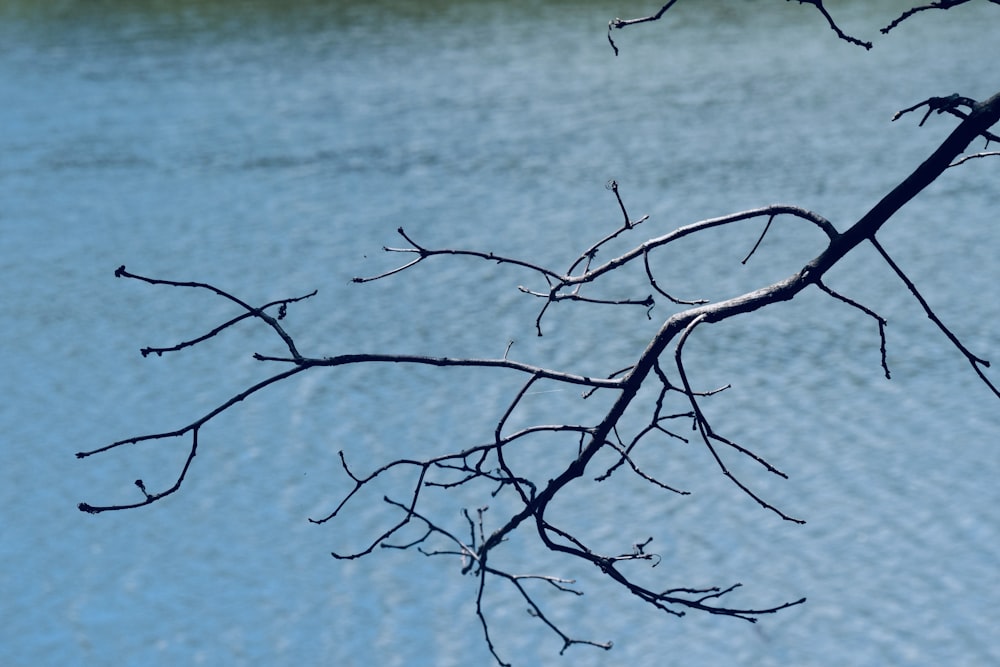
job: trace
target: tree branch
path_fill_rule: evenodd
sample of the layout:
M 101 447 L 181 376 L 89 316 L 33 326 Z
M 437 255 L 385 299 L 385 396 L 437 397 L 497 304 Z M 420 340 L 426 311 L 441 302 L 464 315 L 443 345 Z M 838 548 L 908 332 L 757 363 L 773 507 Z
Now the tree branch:
M 615 18 L 608 22 L 608 41 L 614 52 L 615 56 L 619 55 L 619 50 L 611 35 L 613 29 L 622 29 L 626 27 L 642 23 L 658 21 L 678 0 L 670 0 L 655 13 L 645 17 L 630 19 Z M 795 0 L 801 4 L 808 4 L 816 7 L 827 21 L 829 26 L 837 35 L 841 39 L 855 45 L 860 46 L 870 51 L 873 43 L 860 40 L 843 32 L 825 7 L 822 0 Z
M 934 312 L 926 300 L 917 289 L 915 285 L 888 254 L 884 248 L 876 239 L 872 238 L 871 243 L 890 267 L 905 284 L 908 290 L 917 300 L 927 315 L 948 339 L 966 358 L 983 383 L 1000 399 L 1000 390 L 985 374 L 982 369 L 990 366 L 990 361 L 974 355 L 940 319 Z
M 293 358 L 300 361 L 301 357 L 292 339 L 277 321 L 284 318 L 288 304 L 304 300 L 318 294 L 316 289 L 306 295 L 270 302 L 258 308 L 253 307 L 230 293 L 206 283 L 194 282 L 182 282 L 146 277 L 128 272 L 123 264 L 115 272 L 115 276 L 129 278 L 155 285 L 167 285 L 177 287 L 187 287 L 207 290 L 235 303 L 248 312 L 216 327 L 209 332 L 194 339 L 164 348 L 142 348 L 141 353 L 144 357 L 154 352 L 158 357 L 166 352 L 177 351 L 186 347 L 190 347 L 213 337 L 222 331 L 249 317 L 255 317 L 265 322 L 284 342 Z M 279 306 L 278 318 L 271 316 L 264 311 L 274 306 Z
M 534 324 L 540 336 L 543 314 L 555 302 L 653 306 L 654 296 L 584 296 L 582 289 L 612 273 L 640 262 L 651 289 L 683 309 L 671 314 L 629 365 L 599 377 L 510 360 L 510 345 L 501 359 L 435 357 L 410 354 L 363 353 L 305 357 L 281 323 L 288 305 L 311 297 L 316 292 L 255 306 L 211 284 L 147 278 L 119 268 L 114 275 L 157 285 L 206 290 L 237 305 L 242 312 L 198 336 L 169 347 L 143 348 L 143 357 L 202 345 L 238 322 L 258 320 L 282 342 L 289 356 L 254 354 L 255 360 L 284 369 L 236 394 L 184 428 L 120 440 L 76 455 L 79 459 L 138 443 L 190 436 L 185 461 L 172 486 L 161 492 L 150 492 L 141 478 L 134 482 L 142 496 L 138 502 L 97 506 L 80 502 L 79 509 L 90 514 L 148 506 L 179 490 L 197 453 L 202 426 L 268 386 L 314 368 L 332 368 L 356 364 L 396 364 L 509 370 L 525 378 L 497 419 L 492 434 L 447 452 L 375 463 L 365 475 L 349 466 L 343 450 L 338 455 L 350 487 L 330 513 L 309 521 L 322 525 L 342 516 L 372 488 L 398 473 L 410 475 L 398 490 L 406 496 L 402 501 L 380 494 L 395 519 L 357 551 L 331 552 L 336 559 L 359 559 L 378 548 L 414 550 L 427 555 L 460 558 L 462 574 L 476 576 L 476 610 L 488 648 L 498 663 L 505 665 L 492 639 L 483 600 L 487 581 L 507 581 L 528 605 L 530 613 L 561 638 L 563 651 L 578 644 L 610 649 L 612 643 L 573 638 L 546 615 L 534 587 L 579 595 L 572 580 L 548 574 L 518 574 L 502 567 L 502 547 L 525 522 L 548 550 L 594 565 L 598 571 L 639 599 L 668 614 L 680 617 L 690 610 L 750 620 L 804 603 L 805 599 L 756 607 L 729 605 L 723 601 L 740 586 L 698 588 L 641 586 L 630 568 L 638 564 L 657 567 L 661 556 L 648 550 L 653 538 L 602 554 L 588 546 L 586 537 L 560 525 L 551 504 L 567 486 L 586 476 L 600 483 L 625 465 L 644 482 L 679 495 L 689 494 L 644 471 L 634 458 L 638 447 L 656 434 L 687 442 L 666 427 L 671 420 L 689 420 L 723 476 L 750 500 L 786 521 L 803 523 L 770 503 L 728 468 L 727 458 L 745 456 L 772 475 L 788 476 L 762 456 L 716 431 L 703 408 L 720 389 L 698 392 L 684 360 L 684 347 L 695 331 L 791 299 L 811 286 L 875 319 L 879 328 L 881 364 L 887 379 L 885 318 L 827 286 L 824 275 L 859 244 L 869 241 L 996 397 L 1000 392 L 983 372 L 990 362 L 971 353 L 940 320 L 913 284 L 875 237 L 897 211 L 953 165 L 991 152 L 959 158 L 974 139 L 999 140 L 991 130 L 1000 118 L 1000 93 L 981 103 L 959 95 L 931 98 L 898 112 L 893 119 L 926 107 L 921 126 L 933 112 L 957 117 L 958 125 L 925 161 L 842 233 L 821 215 L 796 206 L 772 205 L 699 221 L 633 245 L 628 251 L 599 264 L 596 256 L 613 241 L 622 239 L 648 218 L 631 219 L 615 180 L 609 183 L 623 220 L 572 258 L 565 273 L 525 259 L 476 250 L 423 247 L 400 228 L 396 231 L 410 246 L 383 250 L 414 257 L 392 270 L 353 281 L 364 283 L 397 275 L 432 257 L 445 256 L 484 260 L 523 269 L 545 281 L 546 289 L 519 289 L 544 300 Z M 657 284 L 649 255 L 687 236 L 766 217 L 763 232 L 742 262 L 749 261 L 778 216 L 789 216 L 817 227 L 827 239 L 824 248 L 791 276 L 718 302 L 676 299 Z M 583 389 L 583 399 L 601 390 L 613 390 L 591 423 L 540 423 L 511 428 L 512 417 L 541 379 Z M 480 504 L 476 521 L 463 509 L 460 530 L 424 513 L 420 502 L 429 494 L 445 494 L 457 488 L 502 499 L 505 509 L 489 533 L 484 526 L 485 504 Z M 560 436 L 566 447 L 550 452 L 559 465 L 555 472 L 522 464 L 527 442 L 542 434 Z M 642 18 L 609 22 L 608 39 L 617 54 L 610 30 L 660 19 L 677 1 L 670 0 L 655 14 Z M 817 8 L 840 38 L 868 49 L 871 45 L 844 34 L 819 0 L 798 0 Z M 625 413 L 652 398 L 652 412 L 635 427 Z M 923 9 L 956 6 L 966 0 L 944 1 L 907 11 L 883 32 Z M 615 461 L 596 477 L 591 467 L 602 451 Z M 663 367 L 666 358 L 672 358 L 676 382 Z
M 947 10 L 960 5 L 964 4 L 970 0 L 938 0 L 926 5 L 917 6 L 905 11 L 898 17 L 892 21 L 885 27 L 879 31 L 883 34 L 887 34 L 904 21 L 914 15 L 920 12 L 932 9 L 938 9 Z M 1000 4 L 1000 0 L 987 0 L 994 4 Z
M 863 41 L 847 34 L 842 31 L 830 14 L 823 5 L 823 0 L 797 0 L 799 4 L 809 4 L 815 6 L 827 21 L 829 26 L 837 35 L 841 39 L 850 43 L 864 48 L 869 51 L 873 46 L 872 42 L 868 41 Z

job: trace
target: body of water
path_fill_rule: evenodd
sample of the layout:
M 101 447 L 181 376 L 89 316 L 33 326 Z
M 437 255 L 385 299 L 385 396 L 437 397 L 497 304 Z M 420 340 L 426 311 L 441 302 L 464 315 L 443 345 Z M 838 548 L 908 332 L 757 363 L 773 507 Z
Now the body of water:
M 402 245 L 397 226 L 425 245 L 484 249 L 561 267 L 620 222 L 618 206 L 605 184 L 615 178 L 633 218 L 651 216 L 617 248 L 700 219 L 777 202 L 813 208 L 843 230 L 926 157 L 955 124 L 949 117 L 890 119 L 895 111 L 933 95 L 989 96 L 996 91 L 998 8 L 986 2 L 916 16 L 867 52 L 836 39 L 814 7 L 775 1 L 678 3 L 664 21 L 615 33 L 622 54 L 615 58 L 605 38 L 608 19 L 649 13 L 657 4 L 600 2 L 21 2 L 0 0 L 0 266 L 3 274 L 0 539 L 0 661 L 5 665 L 490 665 L 474 605 L 477 583 L 452 560 L 387 549 L 357 561 L 335 561 L 329 552 L 361 548 L 396 518 L 372 495 L 347 518 L 319 527 L 305 520 L 327 514 L 350 487 L 336 452 L 364 472 L 394 457 L 424 457 L 487 439 L 519 379 L 482 372 L 366 366 L 310 372 L 239 405 L 202 430 L 198 456 L 181 492 L 148 508 L 88 516 L 76 504 L 138 501 L 137 477 L 153 490 L 169 485 L 186 455 L 184 443 L 156 442 L 79 461 L 73 455 L 118 439 L 183 426 L 272 370 L 251 359 L 252 352 L 281 353 L 280 342 L 247 324 L 183 352 L 142 359 L 137 350 L 197 336 L 237 312 L 210 294 L 114 279 L 117 265 L 153 277 L 212 282 L 255 304 L 320 289 L 316 297 L 290 308 L 287 328 L 310 357 L 361 351 L 500 358 L 512 339 L 511 358 L 605 376 L 632 361 L 671 311 L 665 302 L 652 310 L 557 304 L 535 337 L 536 301 L 516 287 L 544 288 L 531 273 L 445 257 L 379 283 L 350 284 L 395 265 L 380 247 Z M 723 480 L 705 448 L 673 441 L 650 445 L 641 463 L 692 496 L 673 496 L 621 474 L 606 486 L 581 481 L 554 512 L 593 542 L 626 551 L 649 536 L 664 561 L 648 574 L 665 587 L 743 584 L 729 603 L 761 607 L 807 596 L 809 602 L 753 624 L 726 618 L 659 614 L 579 565 L 539 552 L 528 534 L 498 552 L 534 572 L 576 577 L 586 596 L 538 594 L 547 613 L 573 636 L 616 643 L 610 652 L 575 646 L 559 659 L 560 641 L 504 586 L 491 587 L 488 612 L 499 652 L 517 665 L 979 665 L 1000 663 L 994 617 L 1000 544 L 997 440 L 1000 406 L 885 265 L 861 247 L 828 276 L 830 286 L 886 316 L 891 382 L 883 379 L 875 321 L 819 292 L 698 333 L 688 344 L 689 373 L 701 387 L 734 386 L 705 405 L 716 427 L 784 469 L 787 481 L 732 461 L 752 489 L 807 524 L 784 523 Z M 879 237 L 944 319 L 974 352 L 998 361 L 997 167 L 987 158 L 952 170 L 888 224 Z M 690 239 L 655 257 L 659 284 L 681 297 L 725 298 L 785 277 L 818 252 L 824 240 L 806 226 L 780 218 L 748 265 L 739 264 L 761 231 L 760 224 Z M 909 2 L 827 2 L 846 31 L 871 38 Z M 560 423 L 581 410 L 575 391 L 553 391 L 531 400 L 525 418 Z M 442 492 L 429 508 L 464 532 L 461 508 L 484 500 Z M 642 273 L 619 276 L 593 294 L 645 297 Z M 540 441 L 539 462 L 576 445 Z

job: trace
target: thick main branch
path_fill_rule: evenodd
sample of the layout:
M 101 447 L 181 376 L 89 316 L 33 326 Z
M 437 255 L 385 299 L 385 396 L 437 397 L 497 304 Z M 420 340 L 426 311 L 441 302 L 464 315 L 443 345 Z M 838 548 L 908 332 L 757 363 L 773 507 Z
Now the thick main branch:
M 589 463 L 610 437 L 612 431 L 636 396 L 656 362 L 675 338 L 697 319 L 706 323 L 719 322 L 778 302 L 790 300 L 805 288 L 818 282 L 828 270 L 865 239 L 872 239 L 881 227 L 903 206 L 942 174 L 973 140 L 987 132 L 1000 118 L 1000 92 L 985 102 L 974 105 L 972 111 L 934 152 L 906 178 L 845 232 L 833 235 L 826 249 L 794 275 L 771 285 L 721 302 L 694 307 L 673 315 L 665 322 L 629 372 L 622 378 L 620 394 L 609 411 L 595 429 L 578 457 L 559 475 L 547 483 L 530 503 L 490 536 L 481 551 L 486 551 L 498 544 L 527 518 L 534 516 L 542 532 L 546 506 L 560 490 L 575 479 L 583 475 Z

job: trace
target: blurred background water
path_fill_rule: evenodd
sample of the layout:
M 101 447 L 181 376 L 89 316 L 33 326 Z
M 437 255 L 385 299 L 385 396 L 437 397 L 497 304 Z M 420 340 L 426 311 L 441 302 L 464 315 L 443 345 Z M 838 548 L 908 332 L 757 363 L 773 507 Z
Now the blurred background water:
M 203 429 L 198 458 L 180 494 L 134 512 L 82 515 L 75 504 L 136 501 L 136 477 L 155 490 L 169 484 L 184 459 L 184 443 L 161 442 L 79 461 L 72 454 L 125 437 L 184 425 L 269 371 L 251 353 L 281 353 L 279 342 L 246 325 L 190 351 L 143 360 L 137 350 L 191 338 L 237 312 L 210 295 L 113 279 L 118 264 L 149 276 L 213 282 L 254 303 L 321 290 L 290 310 L 288 325 L 306 355 L 371 351 L 499 357 L 513 339 L 512 358 L 605 375 L 632 360 L 671 309 L 552 308 L 543 339 L 534 336 L 533 276 L 502 267 L 444 259 L 380 283 L 352 286 L 349 278 L 390 269 L 399 225 L 424 244 L 482 248 L 559 266 L 617 225 L 621 213 L 604 183 L 616 178 L 632 217 L 651 216 L 621 247 L 704 217 L 777 202 L 811 207 L 843 229 L 917 165 L 955 124 L 948 118 L 888 120 L 895 111 L 933 95 L 995 93 L 997 8 L 985 2 L 918 16 L 867 52 L 838 41 L 814 8 L 774 1 L 680 3 L 663 22 L 615 34 L 623 53 L 615 59 L 606 41 L 607 20 L 655 10 L 642 2 L 80 2 L 0 2 L 0 264 L 4 276 L 0 421 L 3 435 L 0 662 L 4 664 L 461 665 L 491 663 L 474 612 L 475 583 L 450 560 L 382 550 L 361 561 L 334 561 L 329 552 L 361 548 L 394 519 L 372 496 L 345 520 L 318 528 L 305 520 L 327 514 L 349 487 L 335 453 L 342 448 L 360 472 L 395 456 L 427 456 L 486 438 L 518 380 L 504 374 L 362 366 L 309 373 L 242 404 Z M 724 482 L 703 447 L 658 441 L 641 453 L 642 464 L 692 496 L 670 496 L 622 475 L 604 486 L 581 482 L 554 515 L 609 551 L 652 537 L 664 563 L 649 572 L 661 586 L 744 584 L 729 602 L 759 607 L 807 596 L 809 602 L 753 625 L 727 618 L 661 616 L 578 565 L 547 556 L 522 539 L 499 552 L 530 569 L 577 577 L 586 597 L 540 595 L 547 612 L 573 636 L 616 641 L 612 652 L 574 646 L 562 660 L 581 665 L 979 665 L 1000 663 L 994 617 L 1000 537 L 996 401 L 873 253 L 861 248 L 828 277 L 831 286 L 886 316 L 892 381 L 882 378 L 874 321 L 818 293 L 697 334 L 688 345 L 688 368 L 701 387 L 734 386 L 705 405 L 719 430 L 764 455 L 790 475 L 787 482 L 733 462 L 751 488 L 808 524 L 785 524 Z M 898 215 L 880 237 L 950 326 L 976 353 L 997 357 L 996 164 L 983 159 L 953 170 Z M 656 257 L 659 282 L 680 296 L 724 298 L 787 275 L 815 253 L 823 239 L 804 225 L 780 219 L 748 266 L 739 265 L 764 222 L 688 241 Z M 561 643 L 500 585 L 488 610 L 501 654 L 519 665 L 555 663 Z M 910 2 L 828 2 L 844 30 L 869 39 Z M 538 394 L 524 417 L 560 422 L 582 409 L 573 391 Z M 593 294 L 643 297 L 642 275 L 624 274 Z M 461 508 L 475 499 L 444 494 L 430 506 L 462 531 Z M 575 444 L 545 441 L 539 461 Z

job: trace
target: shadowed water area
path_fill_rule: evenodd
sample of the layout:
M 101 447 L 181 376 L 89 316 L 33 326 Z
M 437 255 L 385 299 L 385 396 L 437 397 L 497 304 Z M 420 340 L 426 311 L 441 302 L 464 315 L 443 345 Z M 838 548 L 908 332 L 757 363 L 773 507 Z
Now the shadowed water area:
M 250 354 L 281 354 L 281 341 L 245 324 L 195 349 L 143 359 L 138 349 L 191 339 L 239 312 L 210 294 L 114 279 L 116 266 L 159 277 L 212 282 L 255 304 L 320 289 L 316 297 L 290 308 L 287 326 L 305 355 L 319 356 L 358 351 L 481 357 L 510 357 L 575 372 L 606 375 L 630 363 L 672 310 L 663 299 L 652 309 L 556 304 L 535 336 L 538 301 L 516 288 L 545 289 L 530 272 L 444 257 L 378 283 L 350 284 L 396 265 L 380 248 L 403 245 L 397 226 L 424 244 L 490 250 L 561 268 L 620 223 L 619 206 L 604 184 L 615 178 L 632 217 L 651 216 L 610 252 L 699 219 L 778 202 L 810 207 L 844 230 L 925 158 L 955 125 L 948 116 L 889 118 L 924 98 L 957 92 L 980 100 L 996 92 L 998 8 L 986 2 L 917 16 L 883 39 L 877 32 L 909 3 L 829 2 L 843 29 L 877 43 L 870 53 L 838 40 L 812 6 L 762 1 L 678 3 L 662 22 L 617 32 L 618 58 L 606 42 L 607 21 L 656 9 L 638 2 L 372 2 L 0 2 L 0 267 L 3 277 L 0 522 L 0 663 L 7 665 L 479 665 L 491 661 L 475 612 L 476 582 L 452 559 L 384 549 L 358 561 L 335 561 L 329 552 L 362 549 L 397 518 L 375 492 L 351 516 L 319 527 L 305 520 L 327 515 L 350 487 L 336 454 L 340 449 L 360 472 L 396 457 L 425 457 L 486 440 L 520 382 L 511 374 L 403 367 L 317 369 L 248 400 L 203 429 L 197 458 L 180 493 L 148 508 L 88 517 L 75 504 L 138 501 L 135 478 L 153 490 L 170 486 L 185 458 L 185 443 L 157 442 L 79 461 L 72 454 L 134 435 L 181 427 L 271 371 Z M 701 389 L 733 386 L 704 405 L 716 428 L 780 466 L 788 481 L 733 458 L 733 468 L 755 492 L 807 524 L 781 522 L 724 479 L 703 445 L 664 437 L 640 453 L 644 468 L 692 495 L 676 496 L 622 473 L 603 484 L 580 480 L 552 515 L 611 553 L 648 539 L 663 561 L 641 576 L 664 587 L 744 584 L 727 603 L 763 607 L 808 596 L 808 603 L 752 624 L 729 618 L 663 615 L 601 579 L 598 571 L 539 552 L 530 530 L 495 553 L 515 570 L 576 578 L 585 597 L 538 591 L 547 615 L 572 636 L 616 643 L 611 652 L 575 646 L 559 659 L 561 643 L 508 587 L 490 588 L 488 614 L 500 654 L 518 665 L 973 665 L 1000 663 L 994 616 L 1000 543 L 997 440 L 1000 406 L 888 268 L 862 246 L 827 276 L 830 286 L 885 316 L 891 381 L 883 378 L 875 320 L 816 291 L 744 318 L 699 330 L 686 345 L 688 372 Z M 953 169 L 890 221 L 878 237 L 968 348 L 998 361 L 997 164 L 986 158 Z M 778 218 L 750 262 L 740 265 L 766 221 L 686 240 L 654 258 L 658 283 L 679 297 L 723 299 L 789 276 L 824 246 L 814 227 Z M 522 423 L 571 421 L 596 407 L 571 390 L 542 386 L 526 405 Z M 460 491 L 432 498 L 428 510 L 466 531 L 460 509 L 485 502 Z M 593 295 L 643 297 L 650 291 L 641 271 L 617 275 Z M 577 445 L 549 437 L 523 453 L 524 462 L 552 463 Z

